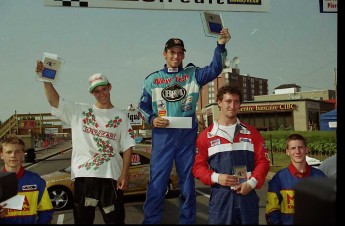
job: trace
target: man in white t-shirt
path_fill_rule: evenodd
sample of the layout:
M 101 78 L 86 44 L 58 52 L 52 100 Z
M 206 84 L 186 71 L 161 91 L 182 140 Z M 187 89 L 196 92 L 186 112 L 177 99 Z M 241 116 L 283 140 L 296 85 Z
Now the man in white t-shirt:
M 75 224 L 93 224 L 95 216 L 95 210 L 98 205 L 103 217 L 105 224 L 124 224 L 125 215 L 123 199 L 123 190 L 127 187 L 128 179 L 128 175 L 132 152 L 132 148 L 135 144 L 134 133 L 128 119 L 127 114 L 113 105 L 110 99 L 110 93 L 112 86 L 105 75 L 97 73 L 89 77 L 89 93 L 94 96 L 96 100 L 95 104 L 87 104 L 68 101 L 62 98 L 50 82 L 44 82 L 44 87 L 46 96 L 52 108 L 52 114 L 67 124 L 71 125 L 73 150 L 71 160 L 71 179 L 75 179 L 74 186 L 74 207 L 73 211 Z M 36 73 L 42 72 L 44 68 L 42 61 L 37 61 L 36 69 Z

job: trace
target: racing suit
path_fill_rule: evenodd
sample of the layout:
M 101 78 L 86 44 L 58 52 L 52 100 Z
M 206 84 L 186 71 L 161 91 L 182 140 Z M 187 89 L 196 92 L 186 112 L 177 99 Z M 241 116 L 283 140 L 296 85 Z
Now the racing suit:
M 22 166 L 17 174 L 18 188 L 18 195 L 24 196 L 24 200 L 22 210 L 8 209 L 8 213 L 4 218 L 0 218 L 0 224 L 50 224 L 53 217 L 54 210 L 48 193 L 46 187 L 46 182 L 36 173 L 29 171 L 25 170 Z M 6 172 L 6 168 L 3 168 L 2 172 Z
M 266 221 L 268 225 L 275 224 L 282 225 L 290 225 L 294 224 L 294 197 L 295 193 L 293 187 L 300 181 L 304 178 L 309 177 L 325 177 L 324 173 L 320 170 L 315 168 L 308 165 L 305 173 L 301 173 L 296 169 L 292 163 L 288 167 L 281 170 L 277 172 L 269 182 L 267 197 L 266 210 Z
M 152 152 L 150 166 L 150 179 L 147 191 L 147 197 L 144 206 L 144 224 L 157 224 L 161 221 L 166 190 L 169 182 L 169 176 L 175 159 L 176 168 L 179 179 L 180 192 L 179 203 L 180 212 L 179 220 L 180 224 L 194 224 L 196 215 L 196 195 L 194 178 L 191 171 L 193 166 L 198 125 L 195 113 L 201 87 L 216 78 L 222 71 L 224 62 L 227 52 L 224 45 L 217 44 L 211 64 L 203 68 L 199 68 L 191 64 L 184 68 L 181 67 L 172 69 L 166 67 L 149 75 L 145 80 L 142 96 L 139 104 L 139 108 L 145 118 L 146 123 L 153 125 L 153 119 L 158 116 L 188 117 L 192 117 L 192 128 L 188 129 L 172 128 L 152 128 Z
M 241 123 L 238 118 L 232 143 L 232 137 L 220 128 L 217 122 L 210 126 L 201 133 L 197 140 L 197 151 L 193 168 L 193 175 L 206 185 L 211 185 L 211 192 L 209 204 L 209 224 L 259 224 L 259 199 L 254 188 L 246 195 L 242 195 L 238 194 L 228 186 L 223 186 L 210 180 L 213 173 L 234 175 L 237 168 L 241 167 L 247 171 L 243 173 L 247 176 L 243 181 L 253 181 L 258 182 L 253 186 L 257 189 L 262 187 L 269 169 L 269 159 L 264 139 L 256 129 L 248 124 Z

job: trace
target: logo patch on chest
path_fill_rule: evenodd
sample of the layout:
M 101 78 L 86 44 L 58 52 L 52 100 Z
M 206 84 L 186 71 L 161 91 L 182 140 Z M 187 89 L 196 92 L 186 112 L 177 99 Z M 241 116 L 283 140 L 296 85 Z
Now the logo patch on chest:
M 220 139 L 215 139 L 217 140 L 211 140 L 210 143 L 211 148 L 213 146 L 220 145 L 221 144 Z
M 249 138 L 240 138 L 240 142 L 249 142 L 250 144 L 251 140 L 250 138 Z
M 184 98 L 186 98 L 185 97 L 187 93 L 186 89 L 181 86 L 177 84 L 174 84 L 174 85 L 167 87 L 166 88 L 162 90 L 161 94 L 164 100 L 168 101 L 169 102 L 175 102 L 180 100 Z
M 183 112 L 190 111 L 192 110 L 193 98 L 194 97 L 190 96 L 188 97 L 184 100 L 183 100 L 181 105 L 181 109 Z
M 23 191 L 36 190 L 37 190 L 37 185 L 35 184 L 31 185 L 23 185 L 22 188 Z

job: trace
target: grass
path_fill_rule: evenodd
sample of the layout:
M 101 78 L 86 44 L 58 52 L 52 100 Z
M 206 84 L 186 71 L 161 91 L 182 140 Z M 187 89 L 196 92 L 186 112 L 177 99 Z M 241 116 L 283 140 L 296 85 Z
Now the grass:
M 270 172 L 274 172 L 275 173 L 280 170 L 286 167 L 290 164 L 290 160 L 289 156 L 287 156 L 285 152 L 274 152 L 269 154 L 271 162 Z M 310 157 L 315 158 L 322 161 L 328 157 L 329 156 L 323 155 L 307 155 Z M 272 157 L 273 154 L 273 159 Z

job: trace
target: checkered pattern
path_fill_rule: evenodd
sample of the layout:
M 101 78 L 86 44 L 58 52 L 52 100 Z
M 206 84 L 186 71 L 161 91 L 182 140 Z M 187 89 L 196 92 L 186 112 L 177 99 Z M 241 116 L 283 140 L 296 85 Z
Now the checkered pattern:
M 77 7 L 88 7 L 88 1 L 76 0 L 53 0 L 56 2 L 61 2 L 61 6 L 72 7 L 70 6 Z

